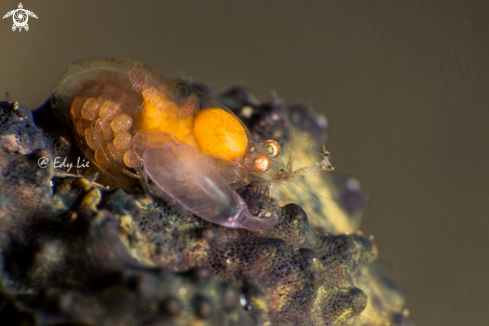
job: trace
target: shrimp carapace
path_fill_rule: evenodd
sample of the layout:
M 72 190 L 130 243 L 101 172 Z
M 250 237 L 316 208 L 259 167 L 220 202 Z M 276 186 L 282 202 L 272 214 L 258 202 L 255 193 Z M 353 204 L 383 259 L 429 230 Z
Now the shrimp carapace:
M 269 168 L 284 165 L 277 158 L 281 148 L 273 141 L 259 143 L 255 141 L 246 127 L 237 116 L 224 106 L 183 82 L 166 79 L 155 68 L 139 62 L 117 59 L 90 59 L 71 64 L 55 83 L 52 94 L 52 107 L 58 120 L 72 130 L 78 146 L 86 157 L 102 171 L 116 177 L 120 172 L 141 177 L 144 186 L 145 174 L 168 195 L 192 212 L 209 221 L 229 227 L 241 227 L 256 230 L 264 230 L 272 227 L 279 221 L 276 212 L 266 219 L 252 215 L 243 200 L 233 189 L 240 185 L 250 183 Z

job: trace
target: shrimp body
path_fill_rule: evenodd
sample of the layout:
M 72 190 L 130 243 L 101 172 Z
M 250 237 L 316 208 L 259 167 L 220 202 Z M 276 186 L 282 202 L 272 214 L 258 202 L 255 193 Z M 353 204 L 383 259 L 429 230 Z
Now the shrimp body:
M 59 121 L 73 131 L 76 143 L 86 157 L 103 172 L 115 177 L 123 171 L 141 177 L 144 188 L 146 175 L 160 188 L 177 202 L 204 219 L 224 226 L 263 230 L 273 227 L 279 221 L 276 212 L 265 220 L 251 214 L 242 198 L 235 192 L 232 186 L 249 183 L 260 174 L 268 170 L 277 157 L 276 142 L 257 143 L 239 118 L 224 106 L 183 82 L 165 79 L 155 68 L 139 62 L 117 59 L 89 59 L 72 64 L 58 79 L 54 86 L 51 99 L 53 111 Z

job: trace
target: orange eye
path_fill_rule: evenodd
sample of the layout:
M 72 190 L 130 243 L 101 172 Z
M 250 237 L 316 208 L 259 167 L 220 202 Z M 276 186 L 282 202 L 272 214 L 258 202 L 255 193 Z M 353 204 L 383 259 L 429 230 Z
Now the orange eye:
M 275 158 L 279 155 L 281 151 L 281 147 L 280 146 L 276 141 L 272 140 L 269 140 L 265 141 L 265 144 L 267 151 L 271 157 Z
M 263 155 L 261 155 L 254 161 L 253 168 L 256 172 L 265 172 L 268 170 L 269 170 L 271 164 L 270 160 L 267 156 Z

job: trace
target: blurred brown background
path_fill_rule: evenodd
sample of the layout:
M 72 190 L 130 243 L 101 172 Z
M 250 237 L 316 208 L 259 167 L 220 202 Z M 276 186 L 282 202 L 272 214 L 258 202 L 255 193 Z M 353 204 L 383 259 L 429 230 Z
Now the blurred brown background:
M 357 176 L 371 199 L 361 227 L 366 234 L 374 234 L 381 256 L 394 264 L 400 284 L 407 293 L 411 319 L 418 325 L 488 325 L 489 283 L 488 277 L 489 221 L 487 199 L 489 192 L 488 109 L 489 93 L 489 1 L 422 0 L 382 1 L 207 1 L 197 0 L 163 1 L 159 4 L 150 1 L 24 0 L 24 8 L 34 12 L 40 19 L 29 18 L 30 31 L 11 32 L 12 18 L 0 20 L 0 91 L 9 91 L 13 98 L 32 108 L 39 106 L 49 95 L 50 87 L 55 78 L 71 62 L 92 56 L 109 56 L 130 58 L 153 64 L 171 78 L 188 77 L 210 84 L 220 91 L 238 83 L 250 86 L 261 100 L 267 99 L 269 90 L 275 90 L 290 103 L 309 102 L 327 115 L 331 126 L 330 140 L 327 145 L 337 169 Z M 17 8 L 19 0 L 1 0 L 0 15 Z

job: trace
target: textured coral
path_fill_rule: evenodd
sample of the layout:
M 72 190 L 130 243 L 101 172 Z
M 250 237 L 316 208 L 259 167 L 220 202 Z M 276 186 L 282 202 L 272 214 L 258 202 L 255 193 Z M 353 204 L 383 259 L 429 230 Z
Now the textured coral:
M 357 230 L 366 199 L 355 179 L 336 173 L 326 173 L 300 178 L 297 186 L 273 184 L 269 189 L 259 185 L 251 185 L 238 190 L 254 214 L 270 203 L 275 205 L 280 217 L 278 225 L 270 230 L 262 232 L 225 228 L 200 219 L 169 199 L 150 202 L 121 175 L 123 189 L 107 190 L 93 184 L 94 176 L 83 178 L 53 178 L 53 164 L 39 169 L 38 158 L 52 158 L 66 152 L 65 139 L 48 117 L 41 122 L 42 115 L 50 116 L 48 106 L 35 113 L 34 118 L 44 129 L 34 126 L 29 111 L 18 115 L 12 103 L 1 102 L 0 133 L 4 152 L 0 151 L 0 288 L 3 298 L 1 316 L 14 316 L 20 321 L 44 325 L 412 325 L 403 312 L 403 296 L 384 266 L 376 261 L 377 250 L 371 239 L 365 237 Z M 242 87 L 234 88 L 219 96 L 203 85 L 194 85 L 235 111 L 258 140 L 273 138 L 290 144 L 296 167 L 317 161 L 327 133 L 327 121 L 303 105 L 288 107 L 275 95 L 268 103 L 260 103 Z M 299 187 L 313 190 L 322 196 L 319 203 Z

